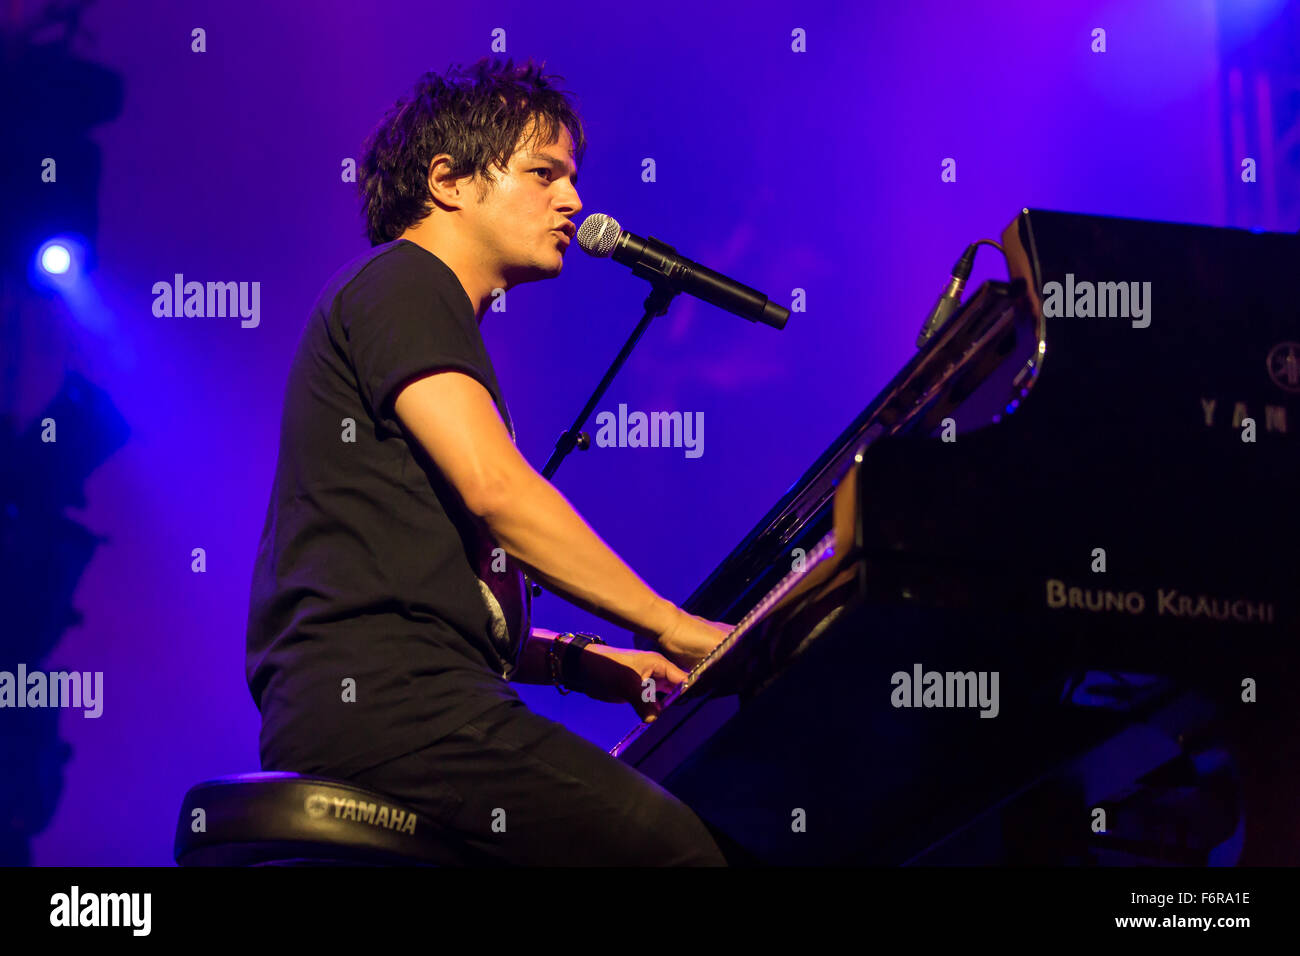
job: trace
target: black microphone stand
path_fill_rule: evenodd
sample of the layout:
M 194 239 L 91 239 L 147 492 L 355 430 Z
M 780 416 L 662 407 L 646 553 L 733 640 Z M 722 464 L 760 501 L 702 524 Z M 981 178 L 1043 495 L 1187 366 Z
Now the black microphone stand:
M 656 276 L 651 279 L 652 287 L 643 304 L 644 314 L 570 428 L 561 434 L 551 455 L 542 471 L 542 476 L 549 480 L 562 462 L 575 446 L 585 451 L 590 447 L 590 437 L 581 430 L 647 328 L 652 318 L 666 314 L 668 306 L 678 291 L 670 286 L 668 282 Z
M 652 287 L 643 304 L 644 314 L 604 375 L 570 428 L 560 435 L 553 452 L 542 470 L 543 477 L 550 480 L 564 459 L 576 447 L 585 451 L 590 447 L 591 437 L 581 430 L 617 374 L 648 327 L 652 318 L 666 314 L 669 304 L 679 291 L 664 277 L 656 273 L 642 274 L 649 280 Z M 533 596 L 541 595 L 541 587 L 533 582 L 532 587 Z

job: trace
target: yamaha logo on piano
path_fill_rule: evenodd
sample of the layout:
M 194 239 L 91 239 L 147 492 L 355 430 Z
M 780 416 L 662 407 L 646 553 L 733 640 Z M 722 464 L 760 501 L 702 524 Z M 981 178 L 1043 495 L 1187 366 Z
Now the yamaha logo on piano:
M 1300 342 L 1284 341 L 1275 345 L 1267 354 L 1265 362 L 1269 377 L 1273 385 L 1286 392 L 1300 394 Z M 1261 402 L 1234 401 L 1231 405 L 1231 414 L 1227 416 L 1227 402 L 1220 408 L 1218 399 L 1201 396 L 1200 402 L 1205 427 L 1227 424 L 1234 429 L 1240 429 L 1246 419 L 1250 418 L 1261 424 L 1251 413 L 1251 404 L 1257 412 Z M 1263 411 L 1262 430 L 1266 433 L 1287 434 L 1287 406 L 1272 404 L 1265 401 L 1262 405 Z
M 1270 378 L 1275 385 L 1287 392 L 1300 393 L 1300 343 L 1287 341 L 1277 344 L 1269 352 L 1266 362 Z
M 1246 402 L 1238 401 L 1233 404 L 1231 416 L 1221 415 L 1218 400 L 1202 397 L 1200 401 L 1204 424 L 1208 427 L 1213 427 L 1217 424 L 1228 423 L 1232 429 L 1240 429 L 1248 418 L 1253 420 Z M 1263 407 L 1264 415 L 1262 424 L 1264 433 L 1287 434 L 1287 410 L 1285 406 L 1266 404 Z

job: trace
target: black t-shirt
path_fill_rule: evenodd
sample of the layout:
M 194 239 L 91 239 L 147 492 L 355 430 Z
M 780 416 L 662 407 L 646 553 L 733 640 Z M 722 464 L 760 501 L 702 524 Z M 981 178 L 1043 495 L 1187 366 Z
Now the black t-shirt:
M 405 384 L 435 370 L 458 370 L 479 380 L 492 396 L 513 440 L 514 430 L 470 302 L 452 269 L 423 247 L 402 239 L 374 247 L 340 269 L 323 288 L 300 337 L 285 389 L 276 472 L 252 579 L 247 631 L 246 677 L 262 716 L 260 756 L 263 769 L 346 775 L 422 748 L 503 700 L 519 698 L 509 684 L 531 622 L 531 594 L 521 566 L 501 550 L 393 411 L 394 398 Z

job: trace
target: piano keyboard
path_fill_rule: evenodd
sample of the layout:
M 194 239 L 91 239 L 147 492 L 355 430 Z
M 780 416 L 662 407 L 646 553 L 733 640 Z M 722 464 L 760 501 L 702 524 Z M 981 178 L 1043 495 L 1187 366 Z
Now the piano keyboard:
M 722 659 L 750 634 L 757 623 L 763 619 L 785 599 L 812 569 L 835 555 L 836 533 L 833 529 L 816 544 L 806 556 L 803 568 L 793 570 L 783 578 L 752 608 L 717 646 L 691 670 L 683 681 L 663 699 L 657 720 L 663 719 L 663 712 L 694 686 L 710 668 Z M 653 723 L 644 721 L 625 736 L 610 752 L 615 757 Z

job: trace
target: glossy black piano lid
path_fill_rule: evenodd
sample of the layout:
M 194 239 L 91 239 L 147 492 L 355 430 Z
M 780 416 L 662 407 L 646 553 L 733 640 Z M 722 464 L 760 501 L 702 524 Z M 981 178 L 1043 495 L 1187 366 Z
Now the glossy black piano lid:
M 798 547 L 807 552 L 830 528 L 830 499 L 834 487 L 862 447 L 882 434 L 934 430 L 937 416 L 921 414 L 931 407 L 915 408 L 912 403 L 920 398 L 918 389 L 944 380 L 946 367 L 973 350 L 960 381 L 951 381 L 941 399 L 965 403 L 973 410 L 958 425 L 959 432 L 988 425 L 996 419 L 1012 390 L 1011 380 L 1036 353 L 1029 302 L 1022 283 L 986 282 L 976 290 L 942 330 L 924 345 L 825 450 L 694 592 L 681 605 L 691 612 L 715 620 L 738 621 L 792 566 L 791 552 Z M 998 330 L 1010 325 L 999 343 L 984 340 L 996 322 Z M 980 393 L 978 386 L 991 378 L 995 386 Z M 1008 349 L 1006 341 L 1019 335 L 1014 348 Z M 1019 316 L 1007 315 L 1008 310 L 1019 310 Z

